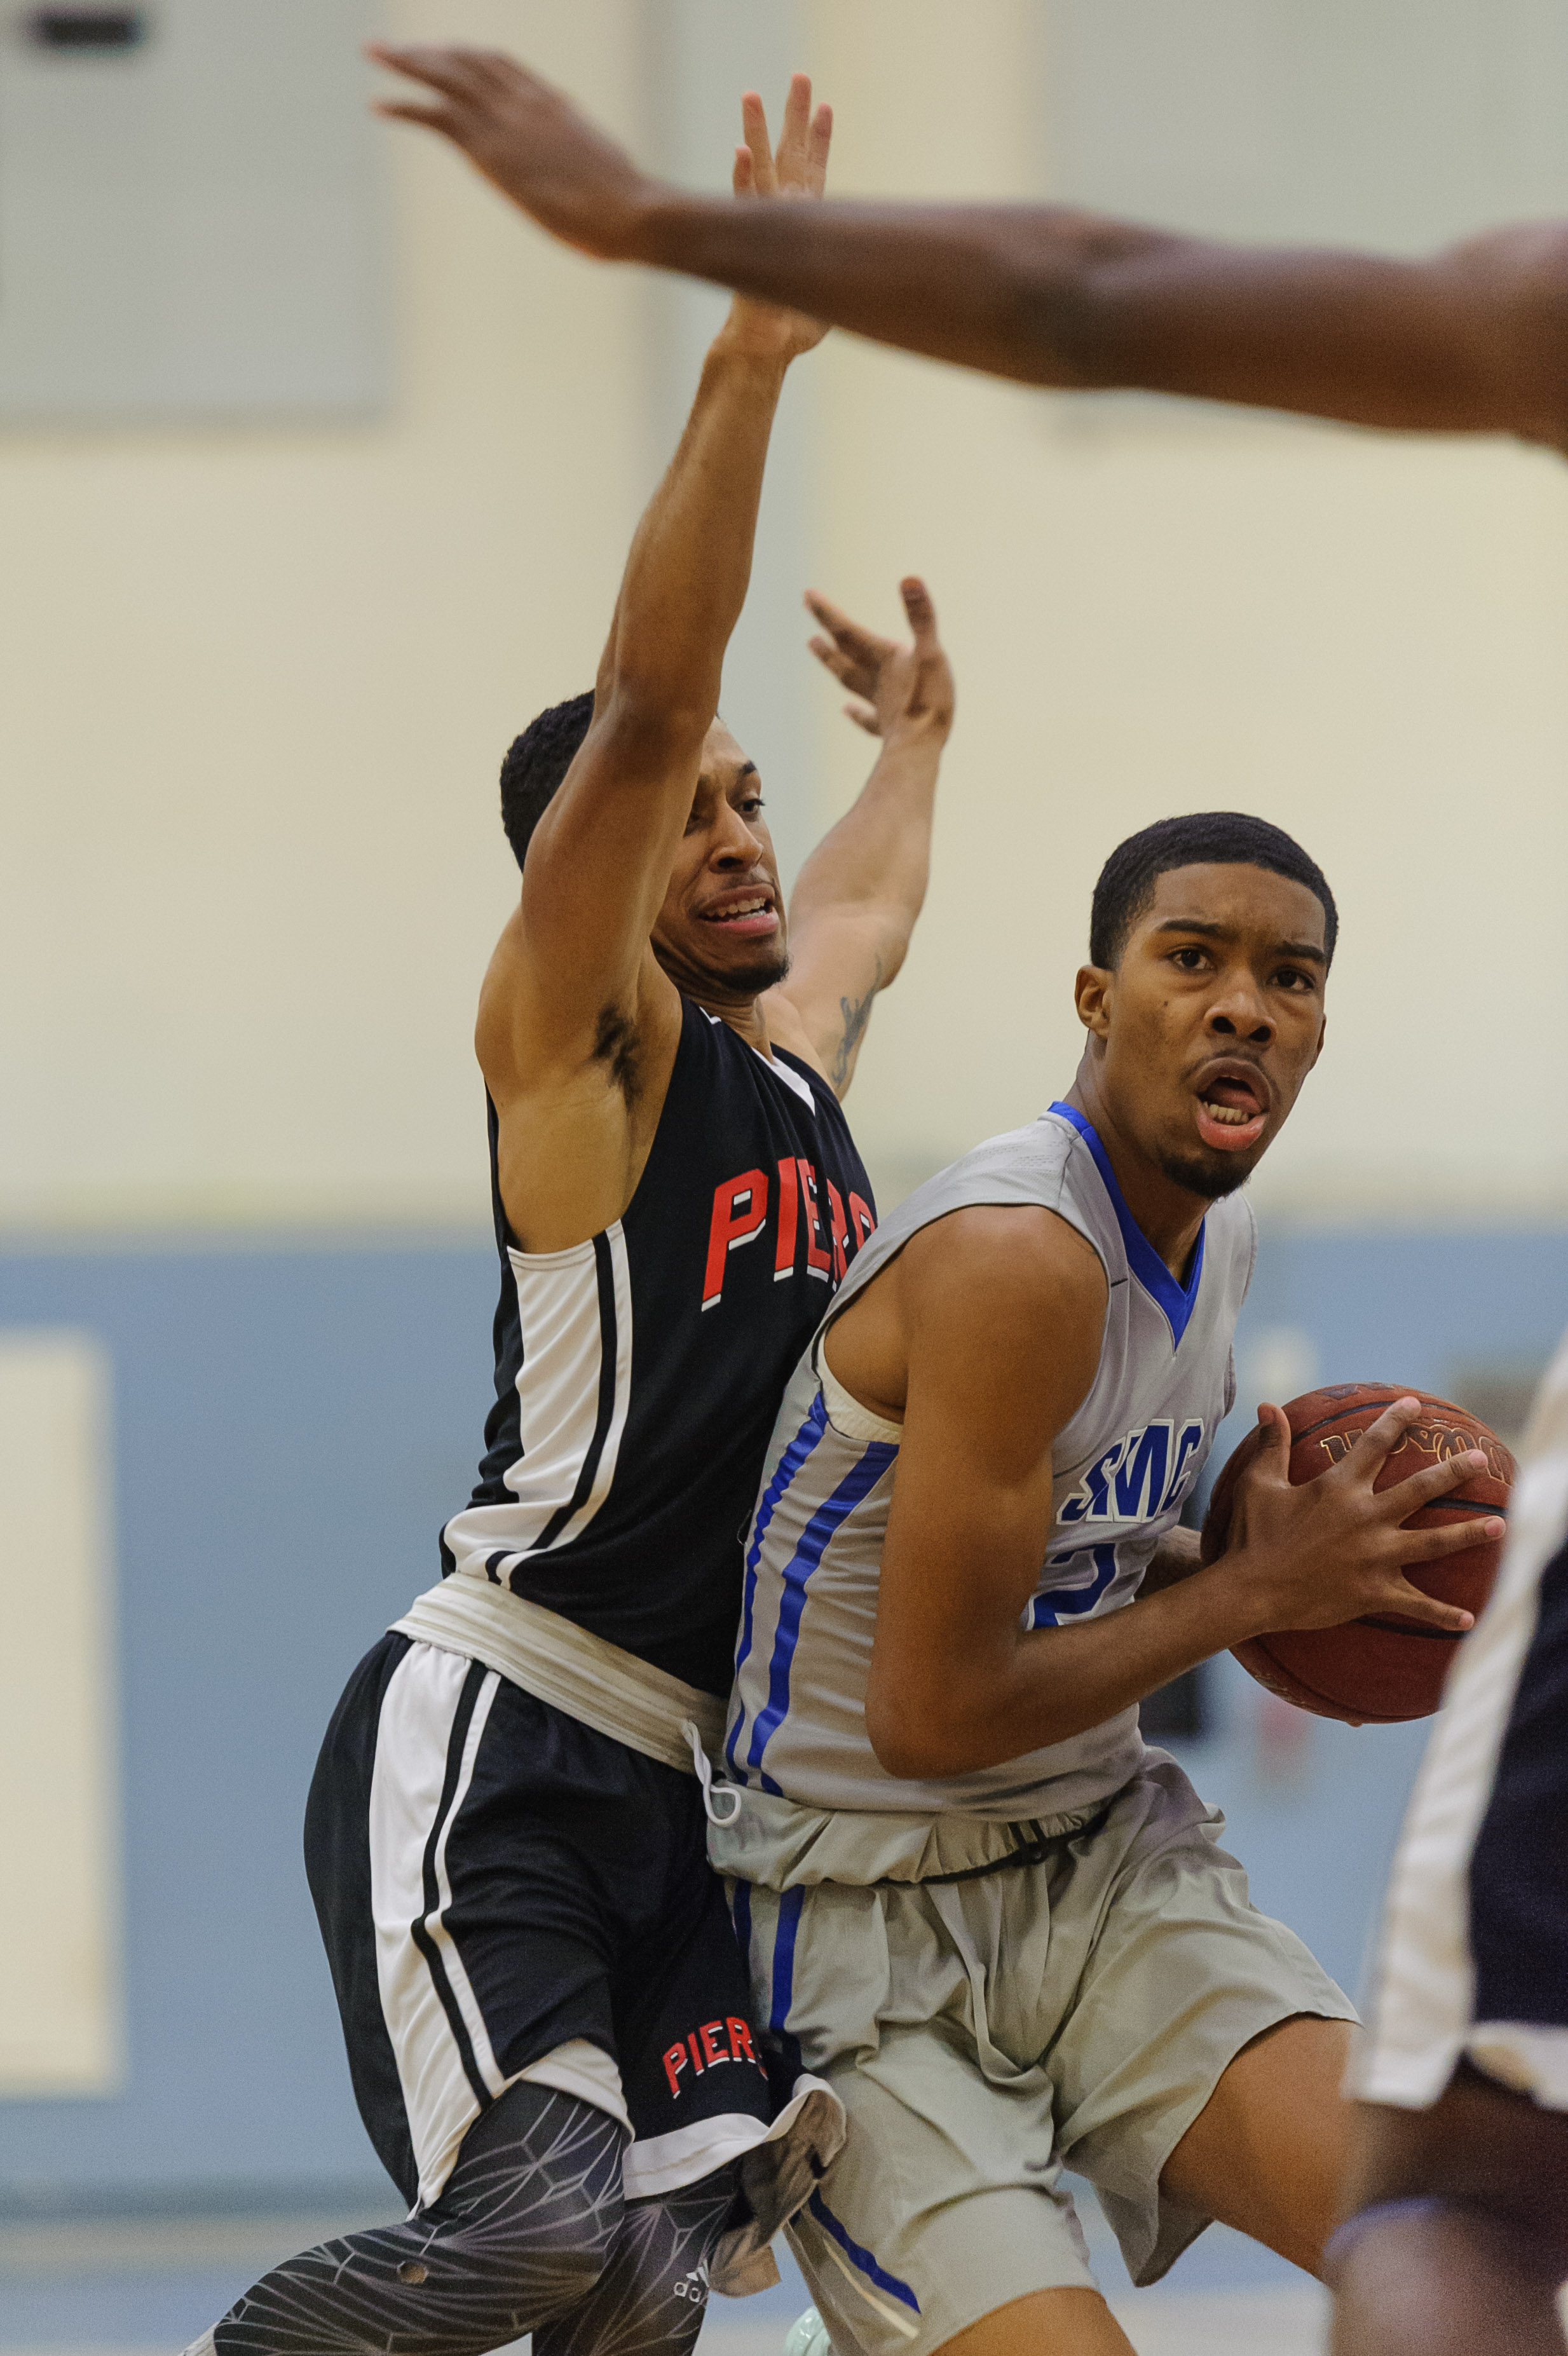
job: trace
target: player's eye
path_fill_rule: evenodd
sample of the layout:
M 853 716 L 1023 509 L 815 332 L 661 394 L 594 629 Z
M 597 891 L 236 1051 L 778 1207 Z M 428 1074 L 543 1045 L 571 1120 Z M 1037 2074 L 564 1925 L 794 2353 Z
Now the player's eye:
M 1280 969 L 1274 979 L 1278 985 L 1295 992 L 1311 991 L 1314 986 L 1314 977 L 1301 969 L 1291 968 Z
M 1173 959 L 1181 970 L 1187 972 L 1198 972 L 1207 961 L 1207 951 L 1192 944 L 1175 949 L 1172 954 Z

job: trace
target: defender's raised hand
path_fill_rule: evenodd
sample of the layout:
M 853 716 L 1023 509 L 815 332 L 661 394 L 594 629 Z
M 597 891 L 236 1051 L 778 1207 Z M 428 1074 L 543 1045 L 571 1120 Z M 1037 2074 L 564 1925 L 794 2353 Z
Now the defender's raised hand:
M 843 710 L 863 730 L 885 741 L 929 735 L 940 744 L 950 731 L 955 705 L 954 683 L 949 660 L 940 642 L 934 606 L 923 580 L 908 575 L 898 584 L 913 642 L 886 638 L 863 626 L 818 592 L 807 592 L 804 603 L 825 632 L 810 639 L 811 651 L 851 693 Z
M 1453 1525 L 1412 1530 L 1401 1526 L 1412 1514 L 1456 1488 L 1467 1476 L 1487 1468 L 1484 1454 L 1469 1451 L 1377 1492 L 1373 1487 L 1385 1462 L 1423 1411 L 1419 1399 L 1409 1396 L 1395 1402 L 1361 1433 L 1341 1462 L 1311 1482 L 1294 1486 L 1289 1480 L 1290 1428 L 1283 1408 L 1266 1403 L 1258 1410 L 1265 1444 L 1238 1485 L 1229 1542 L 1214 1568 L 1243 1582 L 1256 1633 L 1333 1626 L 1369 1615 L 1393 1614 L 1449 1633 L 1463 1633 L 1474 1624 L 1471 1613 L 1426 1596 L 1403 1576 L 1403 1567 L 1434 1561 L 1504 1534 L 1502 1519 L 1465 1517 Z
M 434 129 L 451 140 L 495 186 L 553 235 L 587 254 L 608 259 L 628 253 L 630 232 L 657 185 L 638 170 L 622 148 L 597 130 L 562 92 L 503 53 L 448 45 L 399 45 L 370 44 L 371 58 L 431 93 L 418 103 L 411 98 L 380 100 L 376 112 Z

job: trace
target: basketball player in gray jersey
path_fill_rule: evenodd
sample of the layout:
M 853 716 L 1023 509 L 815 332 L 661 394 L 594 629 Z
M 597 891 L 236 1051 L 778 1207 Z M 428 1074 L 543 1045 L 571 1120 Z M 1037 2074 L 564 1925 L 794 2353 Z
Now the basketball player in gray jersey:
M 1274 1446 L 1242 1489 L 1230 1550 L 1206 1569 L 1178 1519 L 1232 1395 L 1231 1335 L 1253 1265 L 1253 1220 L 1239 1188 L 1283 1124 L 1320 1051 L 1337 916 L 1325 878 L 1290 837 L 1256 818 L 1218 813 L 1164 821 L 1120 846 L 1101 874 L 1076 1003 L 1089 1040 L 1073 1089 L 1029 1129 L 989 1141 L 916 1192 L 859 1256 L 785 1397 L 749 1544 L 737 1669 L 709 1852 L 726 1874 L 770 2053 L 827 2078 L 845 2104 L 849 2140 L 790 2231 L 835 2344 L 886 2355 L 1124 2352 L 1129 2345 L 1096 2291 L 1060 2170 L 1071 2165 L 1094 2184 L 1135 2281 L 1151 2282 L 1217 2217 L 1315 2270 L 1334 2220 L 1351 2007 L 1292 1933 L 1251 1908 L 1242 1868 L 1217 1845 L 1222 1825 L 1171 1759 L 1142 1743 L 1136 1704 L 1170 1677 L 1252 1634 L 1394 1612 L 1451 1632 L 1469 1616 L 1419 1594 L 1401 1569 L 1475 1542 L 1472 1529 L 1408 1533 L 1400 1525 L 1479 1464 L 1472 1456 L 1372 1492 L 1418 1402 L 1393 1407 L 1339 1466 L 1306 1488 L 1291 1487 L 1283 1411 L 1261 1408 Z

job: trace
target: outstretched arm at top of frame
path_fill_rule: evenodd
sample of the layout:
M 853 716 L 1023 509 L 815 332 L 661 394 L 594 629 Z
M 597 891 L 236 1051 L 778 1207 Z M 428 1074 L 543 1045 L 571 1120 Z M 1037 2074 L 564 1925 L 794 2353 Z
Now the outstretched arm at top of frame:
M 1251 249 L 1183 237 L 1061 207 L 833 203 L 815 209 L 747 209 L 677 190 L 645 175 L 551 86 L 506 57 L 446 49 L 378 49 L 380 59 L 437 91 L 437 106 L 388 105 L 459 137 L 491 179 L 547 230 L 584 252 L 705 277 L 900 348 L 1032 383 L 1068 388 L 1143 388 L 1290 410 L 1369 425 L 1432 431 L 1506 433 L 1568 450 L 1568 223 L 1530 223 L 1490 232 L 1420 261 L 1328 251 Z M 486 92 L 483 138 L 466 138 L 441 112 L 456 80 Z

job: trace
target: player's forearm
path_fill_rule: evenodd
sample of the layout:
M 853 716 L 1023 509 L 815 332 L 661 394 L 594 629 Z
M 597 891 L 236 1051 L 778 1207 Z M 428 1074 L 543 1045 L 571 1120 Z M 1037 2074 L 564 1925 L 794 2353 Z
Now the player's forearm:
M 660 192 L 639 213 L 630 240 L 635 257 L 798 305 L 830 322 L 900 348 L 1047 387 L 1144 389 L 1294 411 L 1352 423 L 1426 431 L 1506 431 L 1560 444 L 1568 434 L 1568 258 L 1558 225 L 1505 230 L 1424 263 L 1341 252 L 1250 249 L 1187 239 L 1054 207 L 935 207 L 826 204 L 811 208 L 746 208 Z
M 818 843 L 802 866 L 790 899 L 790 934 L 803 948 L 813 921 L 829 915 L 874 910 L 887 937 L 882 953 L 884 984 L 901 963 L 928 887 L 934 805 L 943 743 L 927 734 L 907 740 L 893 739 L 884 748 L 855 803 Z
M 1069 386 L 1099 381 L 1085 371 L 1079 305 L 1093 262 L 1176 243 L 1159 234 L 1057 208 L 882 205 L 831 201 L 810 208 L 810 219 L 783 218 L 808 209 L 746 207 L 660 188 L 639 210 L 626 241 L 627 257 L 714 281 L 764 299 L 785 303 L 863 335 L 913 351 L 1037 383 Z
M 641 521 L 631 548 L 598 678 L 599 708 L 614 703 L 629 720 L 655 726 L 673 720 L 703 734 L 716 708 L 725 651 L 746 599 L 768 443 L 785 372 L 785 363 L 730 348 L 722 336 L 707 357 L 693 409 L 674 458 Z
M 1070 1739 L 1111 1719 L 1197 1664 L 1260 1631 L 1237 1586 L 1210 1569 L 1114 1612 L 1079 1624 L 1007 1635 L 989 1656 L 962 1658 L 946 1646 L 940 1665 L 932 1660 L 929 1681 L 907 1679 L 900 1693 L 883 1684 L 875 1710 L 868 1703 L 868 1726 L 879 1760 L 894 1773 L 919 1777 L 979 1772 Z

